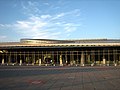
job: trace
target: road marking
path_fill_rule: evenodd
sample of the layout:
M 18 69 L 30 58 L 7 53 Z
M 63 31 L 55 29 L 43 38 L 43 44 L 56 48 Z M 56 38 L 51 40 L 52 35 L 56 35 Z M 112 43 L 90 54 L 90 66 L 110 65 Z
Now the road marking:
M 30 82 L 33 84 L 39 84 L 43 81 L 37 80 L 35 81 Z

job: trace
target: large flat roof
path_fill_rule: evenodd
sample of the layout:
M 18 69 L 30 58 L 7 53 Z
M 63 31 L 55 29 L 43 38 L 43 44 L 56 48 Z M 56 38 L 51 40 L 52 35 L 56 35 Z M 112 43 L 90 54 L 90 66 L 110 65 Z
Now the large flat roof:
M 20 42 L 2 42 L 0 43 L 0 47 L 75 47 L 73 46 L 78 47 L 83 47 L 98 46 L 120 46 L 120 39 L 89 39 L 75 40 L 59 40 L 45 39 L 21 39 Z

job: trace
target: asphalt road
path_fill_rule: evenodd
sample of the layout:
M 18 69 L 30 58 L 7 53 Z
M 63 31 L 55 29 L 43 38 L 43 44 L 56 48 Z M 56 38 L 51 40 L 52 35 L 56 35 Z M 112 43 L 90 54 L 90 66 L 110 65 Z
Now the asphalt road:
M 36 66 L 0 66 L 0 90 L 120 90 L 120 66 L 103 66 L 85 67 L 68 67 L 50 66 L 46 67 Z

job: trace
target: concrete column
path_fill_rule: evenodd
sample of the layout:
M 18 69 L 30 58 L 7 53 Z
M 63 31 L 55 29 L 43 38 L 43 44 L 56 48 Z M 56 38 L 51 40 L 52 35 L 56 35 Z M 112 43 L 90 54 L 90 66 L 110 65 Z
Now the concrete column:
M 34 65 L 34 60 L 32 63 L 33 67 Z
M 66 53 L 65 58 L 66 66 L 68 64 L 67 57 L 67 51 Z
M 8 56 L 8 64 L 12 63 L 11 62 L 11 58 L 12 57 Z
M 110 62 L 110 58 L 109 51 L 108 49 L 108 57 L 107 66 L 109 66 Z
M 73 59 L 74 61 L 73 56 L 73 52 L 70 52 L 70 64 L 72 67 L 73 63 Z
M 99 65 L 101 65 L 100 56 L 100 50 L 98 50 L 98 57 Z
M 33 57 L 32 64 L 33 66 L 35 62 L 34 58 Z
M 77 64 L 76 63 L 75 60 L 75 56 L 73 51 L 72 53 L 72 57 L 73 65 Z
M 90 54 L 87 55 L 88 64 L 90 64 L 91 60 L 90 62 Z
M 118 62 L 117 51 L 116 49 L 115 52 L 115 62 L 114 66 L 117 66 Z
M 32 52 L 32 65 L 36 64 L 35 63 L 35 52 Z
M 18 63 L 17 58 L 17 51 L 15 54 L 16 63 Z
M 119 57 L 118 55 L 119 59 L 118 64 L 120 64 L 120 54 Z
M 116 53 L 114 49 L 113 52 L 113 59 L 114 61 L 113 62 L 115 67 L 116 61 Z
M 22 60 L 20 58 L 20 65 L 19 63 L 20 67 L 22 64 Z
M 77 60 L 76 65 L 78 65 L 78 50 L 77 53 Z
M 59 59 L 58 50 L 57 52 L 57 63 L 55 64 L 59 64 Z
M 34 51 L 33 58 L 33 65 L 35 65 L 35 53 Z
M 26 61 L 25 53 L 24 51 L 24 63 L 26 62 L 25 59 Z
M 107 64 L 106 63 L 105 54 L 104 53 L 104 49 L 103 52 L 103 65 Z
M 103 65 L 107 64 L 106 63 L 106 59 L 104 57 L 103 59 Z
M 41 66 L 41 59 L 39 59 L 39 66 Z
M 81 57 L 81 66 L 84 66 L 84 61 L 85 63 L 84 58 L 84 52 L 82 50 Z
M 4 57 L 2 60 L 2 64 L 4 64 Z
M 53 50 L 51 57 L 52 57 L 52 65 L 55 66 L 55 59 L 54 54 L 55 54 Z
M 25 60 L 27 66 L 28 64 L 28 57 L 25 57 Z
M 95 53 L 96 52 L 92 51 L 91 60 L 91 66 L 94 66 L 95 62 Z
M 67 59 L 67 53 L 65 57 L 66 59 L 65 58 L 66 62 L 66 66 L 68 62 Z
M 45 61 L 47 57 L 47 55 L 44 55 L 43 60 L 45 62 L 45 66 L 48 66 L 48 61 Z
M 62 57 L 62 55 L 60 55 L 60 66 L 63 66 Z

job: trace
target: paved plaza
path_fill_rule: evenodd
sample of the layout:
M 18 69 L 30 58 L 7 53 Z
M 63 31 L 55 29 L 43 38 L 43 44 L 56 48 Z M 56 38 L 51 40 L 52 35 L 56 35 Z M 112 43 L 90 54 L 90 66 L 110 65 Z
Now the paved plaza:
M 47 66 L 49 67 L 42 66 L 38 67 L 40 66 L 0 66 L 0 90 L 120 90 L 120 66 L 103 66 L 85 67 L 72 67 L 64 66 L 66 67 L 52 66 Z

